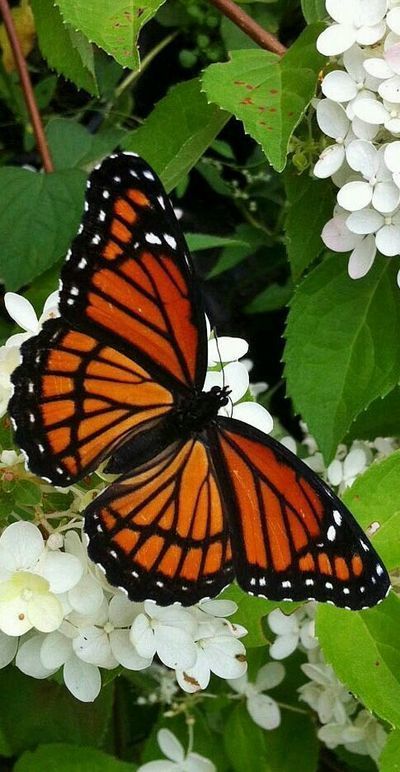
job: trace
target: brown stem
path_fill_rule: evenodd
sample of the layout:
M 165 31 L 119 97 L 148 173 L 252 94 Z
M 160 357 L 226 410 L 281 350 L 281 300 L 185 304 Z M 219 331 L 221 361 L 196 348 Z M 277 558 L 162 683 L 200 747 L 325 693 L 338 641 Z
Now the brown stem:
M 0 10 L 3 17 L 4 23 L 19 74 L 21 85 L 35 136 L 37 145 L 42 161 L 45 172 L 53 172 L 54 168 L 36 101 L 27 65 L 23 55 L 8 2 L 8 0 L 0 0 Z
M 209 0 L 216 7 L 236 25 L 249 37 L 252 39 L 261 47 L 282 56 L 287 50 L 285 46 L 273 35 L 264 29 L 257 23 L 243 10 L 232 0 Z

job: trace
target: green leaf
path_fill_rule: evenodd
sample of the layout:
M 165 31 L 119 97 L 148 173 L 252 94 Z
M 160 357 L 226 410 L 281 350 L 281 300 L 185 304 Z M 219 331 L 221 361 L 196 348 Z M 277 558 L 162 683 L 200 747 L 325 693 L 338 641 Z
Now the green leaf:
M 379 760 L 379 772 L 400 772 L 400 730 L 394 730 L 389 736 Z
M 400 388 L 397 387 L 384 397 L 376 400 L 363 412 L 357 417 L 351 426 L 346 440 L 361 439 L 373 440 L 377 437 L 387 437 L 391 436 L 400 437 Z
M 114 150 L 125 134 L 122 130 L 116 129 L 103 130 L 96 134 L 91 134 L 86 128 L 76 121 L 57 117 L 50 120 L 46 128 L 46 132 L 54 165 L 57 170 L 66 169 L 77 167 L 84 169 L 88 164 L 99 161 Z
M 247 772 L 251 770 L 262 770 L 262 772 L 313 772 L 317 769 L 318 753 L 318 741 L 310 718 L 306 715 L 297 714 L 283 711 L 281 724 L 276 730 L 266 731 L 257 726 L 250 717 L 244 704 L 240 704 L 232 711 L 225 723 L 225 730 L 224 735 L 226 751 L 230 759 L 234 772 Z
M 383 603 L 375 608 L 360 612 L 351 612 L 322 604 L 318 607 L 316 623 L 316 632 L 326 660 L 334 669 L 337 675 L 363 704 L 382 718 L 395 726 L 400 727 L 400 599 L 393 592 Z
M 74 745 L 91 745 L 95 747 L 101 744 L 110 720 L 113 700 L 113 685 L 106 686 L 94 703 L 88 704 L 80 702 L 69 693 L 64 685 L 47 680 L 39 681 L 24 675 L 15 667 L 0 670 L 0 687 L 3 703 L 8 708 L 0 713 L 0 727 L 15 756 L 29 748 L 33 748 L 41 743 L 61 743 L 67 741 Z
M 288 393 L 293 400 L 296 411 L 301 414 L 315 437 L 326 460 L 331 460 L 339 443 L 346 435 L 354 419 L 375 399 L 388 393 L 399 380 L 400 374 L 400 307 L 394 265 L 382 259 L 376 262 L 369 274 L 357 283 L 348 277 L 346 261 L 335 254 L 327 259 L 311 272 L 299 287 L 292 302 L 286 330 L 285 367 Z
M 269 52 L 257 50 L 232 51 L 230 62 L 211 65 L 205 71 L 203 77 L 203 87 L 209 99 L 232 113 L 243 122 L 245 130 L 261 145 L 269 161 L 278 172 L 285 167 L 290 137 L 303 116 L 308 105 L 314 95 L 317 81 L 317 72 L 322 60 L 312 47 L 315 43 L 316 29 L 309 27 L 299 38 L 283 58 Z
M 263 313 L 280 309 L 288 304 L 293 294 L 293 285 L 290 279 L 286 284 L 281 285 L 276 283 L 271 284 L 255 297 L 251 302 L 246 305 L 244 309 L 247 314 Z
M 205 95 L 201 93 L 199 80 L 196 79 L 175 85 L 157 105 L 141 127 L 129 135 L 122 144 L 125 149 L 139 153 L 151 164 L 160 176 L 167 191 L 170 192 L 187 174 L 221 130 L 230 117 L 227 113 L 212 105 L 208 104 Z
M 208 278 L 212 278 L 234 267 L 263 246 L 266 246 L 268 237 L 262 230 L 246 223 L 240 223 L 235 232 L 234 235 L 238 240 L 244 242 L 247 246 L 229 246 L 224 249 L 213 268 L 209 273 Z
M 79 772 L 133 772 L 137 769 L 136 765 L 123 761 L 103 752 L 90 747 L 78 747 L 71 745 L 58 743 L 49 745 L 40 745 L 35 751 L 27 751 L 19 758 L 14 767 L 14 772 L 51 772 Z
M 8 290 L 16 290 L 42 273 L 65 254 L 78 226 L 83 206 L 83 197 L 85 185 L 85 176 L 80 170 L 66 170 L 48 174 L 35 173 L 24 169 L 4 166 L 0 171 L 0 185 L 3 191 L 2 208 L 0 212 L 0 232 L 1 236 L 0 273 Z
M 232 621 L 245 627 L 249 632 L 243 640 L 247 648 L 265 646 L 268 641 L 269 630 L 266 626 L 266 616 L 275 609 L 279 608 L 285 613 L 290 614 L 298 608 L 299 604 L 291 602 L 278 602 L 250 596 L 240 588 L 237 584 L 233 583 L 220 595 L 221 599 L 232 600 L 238 605 L 238 611 L 232 616 Z
M 325 180 L 318 180 L 305 173 L 297 175 L 292 166 L 285 176 L 285 184 L 289 206 L 286 221 L 286 246 L 292 274 L 294 281 L 298 280 L 304 271 L 321 253 L 324 247 L 321 237 L 322 228 L 330 218 L 334 207 L 335 197 L 332 184 Z
M 185 237 L 189 247 L 190 251 L 201 251 L 221 247 L 249 247 L 249 244 L 242 240 L 234 238 L 234 236 L 230 237 L 223 237 L 211 234 L 197 233 L 186 233 Z
M 41 502 L 42 496 L 41 490 L 39 485 L 28 480 L 19 480 L 16 484 L 13 492 L 16 504 L 20 506 L 36 506 Z
M 343 495 L 343 499 L 346 504 L 355 515 L 358 521 L 365 530 L 374 523 L 379 523 L 379 530 L 373 533 L 372 540 L 375 548 L 381 556 L 384 563 L 389 570 L 400 567 L 400 541 L 398 537 L 400 532 L 400 450 L 380 462 L 375 463 L 364 472 Z
M 301 0 L 303 14 L 308 24 L 316 22 L 322 21 L 327 17 L 326 4 L 326 0 Z
M 155 14 L 165 0 L 84 0 L 55 0 L 65 21 L 81 32 L 89 39 L 113 57 L 120 65 L 134 69 L 139 69 L 139 57 L 137 49 L 137 39 L 141 29 Z
M 78 88 L 82 88 L 95 96 L 98 92 L 95 74 L 93 50 L 91 44 L 81 33 L 64 22 L 59 10 L 54 4 L 52 0 L 31 0 L 41 52 L 51 68 L 55 69 L 65 77 L 73 82 Z

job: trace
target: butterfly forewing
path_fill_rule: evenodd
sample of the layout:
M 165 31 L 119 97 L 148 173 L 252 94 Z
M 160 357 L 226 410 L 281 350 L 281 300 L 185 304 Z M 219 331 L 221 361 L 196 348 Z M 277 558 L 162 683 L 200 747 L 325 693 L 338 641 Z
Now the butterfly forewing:
M 250 593 L 276 600 L 299 600 L 310 599 L 332 602 L 338 606 L 356 609 L 372 606 L 385 597 L 390 587 L 389 577 L 373 547 L 346 507 L 310 469 L 282 445 L 266 435 L 239 421 L 219 418 L 218 431 L 211 430 L 213 445 L 220 475 L 225 479 L 224 494 L 227 498 L 235 574 L 241 587 Z
M 89 506 L 85 514 L 85 529 L 89 539 L 89 556 L 103 567 L 110 582 L 125 589 L 132 600 L 152 599 L 163 606 L 178 601 L 185 605 L 191 605 L 203 598 L 217 595 L 233 578 L 231 552 L 226 523 L 226 512 L 212 460 L 208 450 L 200 440 L 193 439 L 169 447 L 154 459 L 112 485 Z
M 85 210 L 80 231 L 73 244 L 62 272 L 61 313 L 73 326 L 79 325 L 128 355 L 133 351 L 152 372 L 179 389 L 203 386 L 207 364 L 206 326 L 203 310 L 184 238 L 173 209 L 157 176 L 143 160 L 130 154 L 119 154 L 106 159 L 90 176 L 86 195 Z
M 155 381 L 138 363 L 87 334 L 69 329 L 61 319 L 47 321 L 38 336 L 25 342 L 22 347 L 22 363 L 12 376 L 16 390 L 8 408 L 17 428 L 16 435 L 17 442 L 26 453 L 31 471 L 60 486 L 67 485 L 91 471 L 127 438 L 158 422 L 172 410 L 174 400 L 170 391 Z

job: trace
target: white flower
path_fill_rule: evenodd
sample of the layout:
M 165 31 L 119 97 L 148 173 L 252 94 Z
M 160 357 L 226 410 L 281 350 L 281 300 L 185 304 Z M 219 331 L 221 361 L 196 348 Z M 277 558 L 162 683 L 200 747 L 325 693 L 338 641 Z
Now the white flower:
M 208 367 L 212 367 L 221 364 L 236 361 L 245 356 L 248 351 L 248 343 L 243 339 L 234 337 L 224 336 L 216 338 L 213 335 L 208 342 Z
M 183 746 L 173 733 L 166 729 L 160 729 L 157 734 L 157 738 L 160 749 L 168 761 L 162 760 L 152 761 L 138 767 L 137 772 L 216 772 L 215 766 L 211 761 L 200 755 L 191 751 L 185 752 Z
M 348 268 L 349 276 L 354 279 L 359 279 L 366 275 L 372 266 L 377 252 L 376 242 L 373 234 L 365 236 L 357 235 L 350 231 L 347 225 L 347 216 L 342 214 L 336 214 L 324 227 L 321 236 L 324 244 L 334 251 L 341 252 L 346 252 L 352 250 L 349 260 Z
M 400 189 L 394 184 L 391 171 L 386 166 L 384 155 L 384 148 L 376 149 L 372 143 L 364 140 L 359 139 L 351 142 L 346 149 L 346 159 L 350 167 L 361 175 L 361 179 L 349 182 L 342 187 L 337 196 L 338 203 L 343 208 L 351 212 L 360 210 L 370 205 L 379 212 L 386 214 L 393 212 L 400 202 Z
M 39 332 L 42 326 L 43 322 L 58 315 L 58 291 L 54 291 L 47 299 L 44 306 L 43 311 L 39 319 L 31 303 L 25 297 L 13 292 L 7 292 L 4 297 L 5 306 L 9 315 L 25 332 L 12 335 L 8 340 L 6 346 L 19 346 L 26 340 Z
M 280 609 L 276 609 L 268 615 L 268 623 L 270 628 L 277 636 L 273 644 L 270 646 L 269 653 L 272 658 L 278 660 L 284 659 L 294 652 L 300 642 L 306 650 L 312 650 L 318 646 L 318 642 L 315 636 L 315 627 L 314 620 L 315 610 L 313 604 L 306 604 L 289 615 L 284 614 Z
M 68 593 L 68 601 L 73 610 L 82 615 L 93 615 L 99 610 L 103 602 L 104 595 L 102 587 L 96 576 L 92 573 L 93 565 L 88 557 L 87 551 L 75 530 L 70 530 L 65 534 L 64 543 L 65 553 L 73 555 L 78 559 L 82 567 L 82 576 L 80 580 Z
M 82 568 L 79 562 L 74 556 L 47 549 L 39 529 L 30 522 L 17 522 L 7 527 L 0 538 L 0 629 L 9 635 L 21 636 L 33 627 L 44 632 L 48 632 L 59 627 L 63 617 L 63 610 L 60 595 L 71 589 L 81 578 Z
M 387 735 L 384 729 L 377 719 L 366 710 L 361 710 L 353 721 L 349 719 L 346 724 L 329 723 L 319 729 L 318 736 L 329 748 L 335 748 L 339 745 L 343 745 L 350 752 L 361 755 L 369 755 L 377 762 L 387 739 Z
M 349 715 L 358 707 L 356 701 L 344 685 L 337 678 L 332 668 L 323 661 L 322 654 L 318 652 L 318 660 L 314 663 L 309 662 L 301 665 L 301 668 L 310 681 L 299 688 L 300 699 L 306 702 L 311 708 L 317 712 L 320 722 L 324 724 L 334 721 L 339 724 L 345 724 Z
M 276 701 L 262 693 L 275 687 L 281 683 L 285 675 L 285 669 L 283 665 L 277 662 L 271 662 L 264 665 L 258 672 L 254 683 L 249 681 L 246 674 L 240 678 L 227 681 L 236 692 L 245 696 L 247 709 L 251 717 L 256 724 L 266 730 L 272 730 L 276 728 L 280 725 L 281 718 L 280 709 Z
M 178 606 L 160 607 L 151 601 L 144 601 L 144 613 L 140 613 L 133 622 L 130 632 L 130 639 L 140 656 L 151 660 L 156 653 L 160 659 L 167 667 L 184 669 L 192 667 L 196 661 L 197 653 L 194 637 L 197 630 L 197 625 L 196 621 L 189 611 Z
M 237 605 L 230 601 L 213 600 L 203 602 L 197 607 L 190 609 L 197 622 L 197 628 L 194 638 L 196 645 L 196 660 L 190 668 L 176 668 L 176 679 L 183 690 L 189 693 L 193 693 L 208 686 L 211 673 L 225 679 L 241 677 L 246 671 L 247 667 L 245 646 L 237 639 L 246 635 L 247 631 L 244 627 L 234 624 L 223 618 L 237 611 Z
M 372 45 L 381 39 L 385 33 L 386 27 L 384 19 L 387 7 L 386 0 L 326 0 L 326 7 L 327 11 L 336 23 L 331 25 L 319 35 L 317 42 L 317 49 L 326 56 L 334 56 L 348 50 L 355 43 L 362 45 Z
M 371 460 L 371 451 L 365 446 L 354 446 L 346 456 L 343 461 L 336 458 L 329 465 L 327 469 L 327 477 L 330 484 L 338 488 L 339 493 L 343 492 L 344 490 L 352 485 L 356 478 L 364 472 Z

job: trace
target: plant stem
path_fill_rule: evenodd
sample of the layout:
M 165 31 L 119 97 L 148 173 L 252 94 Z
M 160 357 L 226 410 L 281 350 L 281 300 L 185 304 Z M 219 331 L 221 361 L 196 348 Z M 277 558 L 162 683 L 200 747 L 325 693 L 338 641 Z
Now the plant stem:
M 277 54 L 281 56 L 284 55 L 287 49 L 276 37 L 264 29 L 256 22 L 241 8 L 239 8 L 233 0 L 208 0 L 215 6 L 248 36 L 253 40 L 261 47 Z
M 4 23 L 19 74 L 21 85 L 35 136 L 38 150 L 42 159 L 43 167 L 46 172 L 53 172 L 54 168 L 43 127 L 31 81 L 26 61 L 23 55 L 20 43 L 16 31 L 8 0 L 0 0 L 0 10 L 3 17 Z
M 115 89 L 115 98 L 119 98 L 125 90 L 134 83 L 135 80 L 141 76 L 156 56 L 171 42 L 178 36 L 178 32 L 174 32 L 163 39 L 144 57 L 141 63 L 140 69 L 131 72 L 126 77 Z

